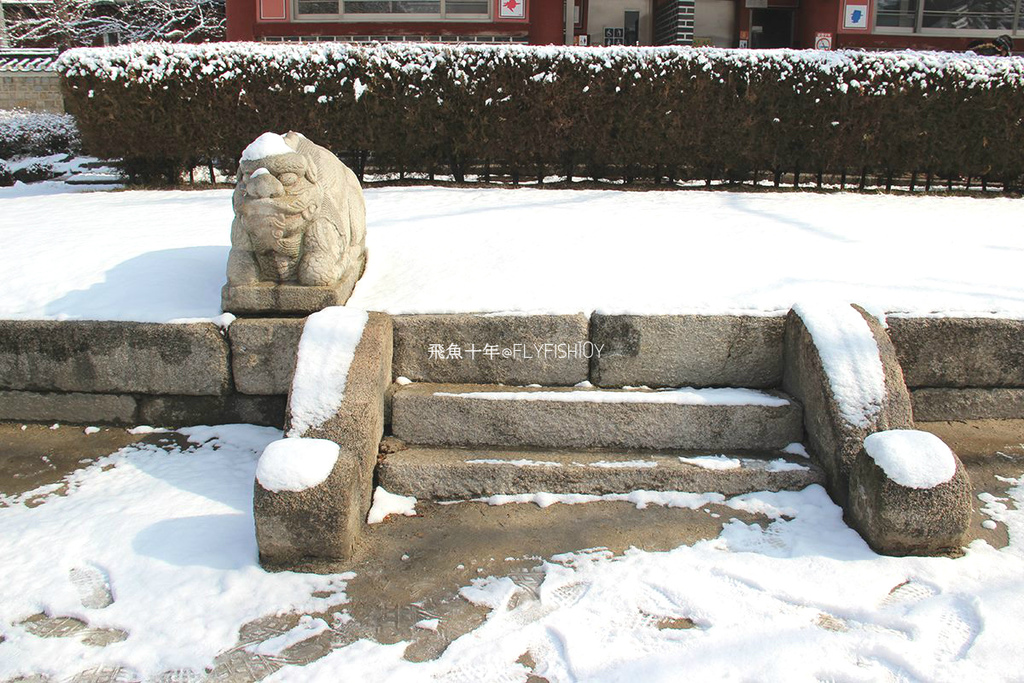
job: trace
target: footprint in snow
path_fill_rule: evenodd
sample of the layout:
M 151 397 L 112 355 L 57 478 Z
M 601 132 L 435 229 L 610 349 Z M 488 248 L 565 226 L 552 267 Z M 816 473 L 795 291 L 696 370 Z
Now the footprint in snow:
M 937 660 L 950 661 L 961 658 L 970 648 L 981 631 L 981 620 L 975 608 L 967 601 L 956 597 L 942 596 L 937 589 L 922 582 L 910 580 L 896 586 L 881 603 L 881 608 L 904 608 L 907 616 L 919 625 L 920 632 L 917 641 L 929 644 Z
M 72 568 L 69 572 L 69 580 L 75 588 L 83 607 L 91 609 L 100 609 L 110 606 L 114 601 L 107 573 L 98 567 L 87 565 Z
M 906 606 L 911 606 L 939 594 L 936 589 L 921 582 L 911 580 L 907 580 L 893 588 L 888 595 L 880 604 L 881 608 Z

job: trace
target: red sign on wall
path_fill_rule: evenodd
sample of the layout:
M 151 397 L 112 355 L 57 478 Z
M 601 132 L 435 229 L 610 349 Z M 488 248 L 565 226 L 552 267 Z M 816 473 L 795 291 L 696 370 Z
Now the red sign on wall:
M 495 19 L 501 21 L 516 21 L 523 22 L 528 20 L 528 0 L 496 0 L 496 6 Z
M 288 19 L 287 12 L 287 0 L 258 0 L 259 4 L 259 17 L 260 21 L 285 21 Z

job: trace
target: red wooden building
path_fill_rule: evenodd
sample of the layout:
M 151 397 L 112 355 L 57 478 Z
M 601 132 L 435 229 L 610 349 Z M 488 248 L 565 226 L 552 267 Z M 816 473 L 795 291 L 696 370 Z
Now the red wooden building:
M 1024 33 L 1024 0 L 574 0 L 572 39 L 577 44 L 665 45 L 670 44 L 763 48 L 786 47 L 800 48 L 935 49 L 964 50 L 971 40 Z M 228 40 L 287 41 L 405 41 L 560 44 L 565 42 L 565 0 L 227 0 Z

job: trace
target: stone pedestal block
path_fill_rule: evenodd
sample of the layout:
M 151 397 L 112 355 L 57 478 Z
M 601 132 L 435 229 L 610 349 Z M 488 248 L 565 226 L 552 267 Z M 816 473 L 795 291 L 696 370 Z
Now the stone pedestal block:
M 220 395 L 230 391 L 230 373 L 228 359 L 228 344 L 220 330 L 213 323 L 166 324 L 108 321 L 36 321 L 0 320 L 0 389 L 18 390 L 126 394 Z
M 613 387 L 645 385 L 650 386 L 690 386 L 697 387 L 720 386 L 771 388 L 780 386 L 782 378 L 784 317 L 677 315 L 651 316 L 594 314 L 591 319 L 591 341 L 602 349 L 600 356 L 591 358 L 591 381 L 600 386 Z
M 183 396 L 139 396 L 138 419 L 140 423 L 164 427 L 244 423 L 270 426 L 279 428 L 283 425 L 285 412 L 285 396 L 249 396 L 237 394 L 209 397 Z
M 238 315 L 307 315 L 327 307 L 346 304 L 362 272 L 361 268 L 350 270 L 337 285 L 327 286 L 311 286 L 265 282 L 248 285 L 225 285 L 222 290 L 222 310 Z
M 108 394 L 64 393 L 45 393 L 14 391 L 0 391 L 0 421 L 51 421 L 75 424 L 106 424 L 129 425 L 135 423 L 136 401 L 132 396 Z
M 908 386 L 960 388 L 967 387 L 1024 387 L 1024 321 L 1016 320 L 980 318 L 908 318 L 890 317 L 887 321 L 889 332 L 904 370 Z
M 1024 419 L 1024 388 L 920 388 L 912 391 L 915 420 L 921 421 L 974 420 L 985 419 Z
M 542 384 L 548 386 L 571 386 L 588 379 L 588 357 L 596 352 L 588 345 L 588 321 L 584 315 L 534 315 L 526 316 L 504 315 L 441 314 L 437 315 L 403 315 L 394 317 L 394 374 L 419 382 L 452 383 L 496 383 L 512 385 Z M 487 347 L 497 350 L 485 354 Z
M 365 518 L 363 507 L 363 496 L 356 485 L 361 479 L 360 457 L 349 449 L 340 449 L 337 460 L 329 476 L 320 484 L 303 490 L 295 491 L 286 490 L 276 491 L 268 490 L 257 479 L 254 491 L 254 518 L 261 565 L 270 569 L 293 569 L 325 561 L 339 561 L 349 558 L 356 538 Z
M 235 387 L 238 392 L 249 395 L 287 395 L 294 371 L 297 349 L 304 322 L 304 318 L 242 318 L 234 321 L 228 330 L 232 356 L 232 368 Z
M 861 449 L 850 472 L 847 518 L 874 550 L 882 554 L 899 556 L 912 555 L 960 555 L 970 522 L 972 505 L 972 486 L 962 462 L 954 455 L 956 471 L 950 480 L 930 488 L 913 488 L 894 482 L 865 450 Z

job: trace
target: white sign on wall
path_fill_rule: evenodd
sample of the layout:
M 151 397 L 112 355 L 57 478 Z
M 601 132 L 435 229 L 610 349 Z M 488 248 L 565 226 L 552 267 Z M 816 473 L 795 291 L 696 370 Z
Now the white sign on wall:
M 526 4 L 527 0 L 498 0 L 499 14 L 499 19 L 525 19 L 526 13 Z
M 868 29 L 868 4 L 847 4 L 845 7 L 844 28 L 849 29 Z
M 815 49 L 822 50 L 831 50 L 833 46 L 833 37 L 832 33 L 820 32 L 816 34 L 815 43 Z

